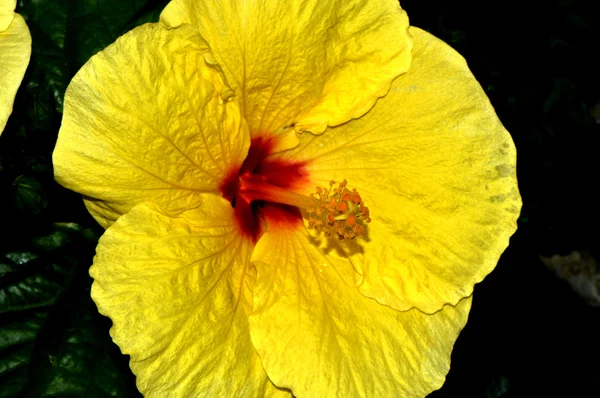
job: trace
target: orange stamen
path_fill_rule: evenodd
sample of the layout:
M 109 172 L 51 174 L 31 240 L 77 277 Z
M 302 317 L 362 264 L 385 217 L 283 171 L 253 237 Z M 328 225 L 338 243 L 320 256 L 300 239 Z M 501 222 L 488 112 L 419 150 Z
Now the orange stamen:
M 348 226 L 353 226 L 355 224 L 356 220 L 354 215 L 352 214 L 351 213 L 345 221 Z
M 350 190 L 347 187 L 347 182 L 344 180 L 337 188 L 333 187 L 335 182 L 331 180 L 329 190 L 317 186 L 316 195 L 311 195 L 313 202 L 308 211 L 309 227 L 315 228 L 317 231 L 322 232 L 327 236 L 337 235 L 338 239 L 353 239 L 366 233 L 365 224 L 371 222 L 369 210 L 364 204 L 356 189 Z

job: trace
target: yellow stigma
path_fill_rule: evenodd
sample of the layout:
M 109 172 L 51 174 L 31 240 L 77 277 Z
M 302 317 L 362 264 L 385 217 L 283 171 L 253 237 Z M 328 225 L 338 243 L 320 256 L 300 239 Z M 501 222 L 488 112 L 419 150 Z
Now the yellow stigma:
M 370 222 L 369 209 L 365 206 L 360 195 L 356 189 L 350 190 L 347 187 L 347 182 L 345 179 L 337 188 L 333 188 L 335 181 L 330 181 L 328 190 L 317 186 L 316 192 L 317 198 L 314 193 L 310 196 L 313 201 L 313 206 L 307 209 L 309 226 L 326 235 L 324 236 L 336 236 L 340 239 L 353 239 L 365 233 L 365 224 Z

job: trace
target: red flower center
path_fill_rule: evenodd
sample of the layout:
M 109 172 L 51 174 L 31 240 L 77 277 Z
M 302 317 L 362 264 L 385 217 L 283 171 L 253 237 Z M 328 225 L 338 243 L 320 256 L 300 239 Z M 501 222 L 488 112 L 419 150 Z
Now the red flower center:
M 273 152 L 275 138 L 260 137 L 252 139 L 249 152 L 241 167 L 232 169 L 222 183 L 220 189 L 224 198 L 231 202 L 235 215 L 236 221 L 241 233 L 255 242 L 264 231 L 265 226 L 295 228 L 303 223 L 299 209 L 295 207 L 275 202 L 259 200 L 252 193 L 240 189 L 244 182 L 252 183 L 253 188 L 264 184 L 266 191 L 270 185 L 293 191 L 305 186 L 308 182 L 308 175 L 305 162 L 294 162 L 268 158 Z

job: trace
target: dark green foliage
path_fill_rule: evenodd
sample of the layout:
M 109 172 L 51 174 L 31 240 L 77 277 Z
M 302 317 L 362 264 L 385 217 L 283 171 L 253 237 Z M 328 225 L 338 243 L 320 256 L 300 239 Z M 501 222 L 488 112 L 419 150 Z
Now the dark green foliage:
M 96 308 L 90 297 L 90 279 L 86 272 L 98 237 L 92 230 L 84 230 L 76 224 L 57 224 L 53 225 L 43 234 L 21 242 L 22 247 L 14 251 L 4 251 L 0 264 L 0 397 L 24 396 L 31 397 L 61 396 L 106 397 L 136 396 L 137 392 L 122 356 L 107 336 L 109 321 L 99 316 Z

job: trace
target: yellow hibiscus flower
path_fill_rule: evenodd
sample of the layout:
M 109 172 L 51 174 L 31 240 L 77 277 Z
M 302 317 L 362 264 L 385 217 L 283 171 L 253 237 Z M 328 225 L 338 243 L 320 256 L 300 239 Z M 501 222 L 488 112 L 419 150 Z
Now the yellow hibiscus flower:
M 14 99 L 25 73 L 31 54 L 31 37 L 25 21 L 20 15 L 15 13 L 16 4 L 16 0 L 0 0 L 0 135 L 5 128 L 8 118 L 12 112 Z
M 214 1 L 177 0 L 166 6 L 159 23 L 138 27 L 95 56 L 76 75 L 66 91 L 63 121 L 54 155 L 56 180 L 83 195 L 88 210 L 107 230 L 100 240 L 91 273 L 95 281 L 91 293 L 101 313 L 113 319 L 112 338 L 131 359 L 139 390 L 149 397 L 246 396 L 423 396 L 443 385 L 453 344 L 467 320 L 474 284 L 482 280 L 494 267 L 514 230 L 521 203 L 516 184 L 514 145 L 462 57 L 445 44 L 424 31 L 409 26 L 407 17 L 394 0 Z M 317 186 L 328 190 L 320 204 L 310 196 Z

